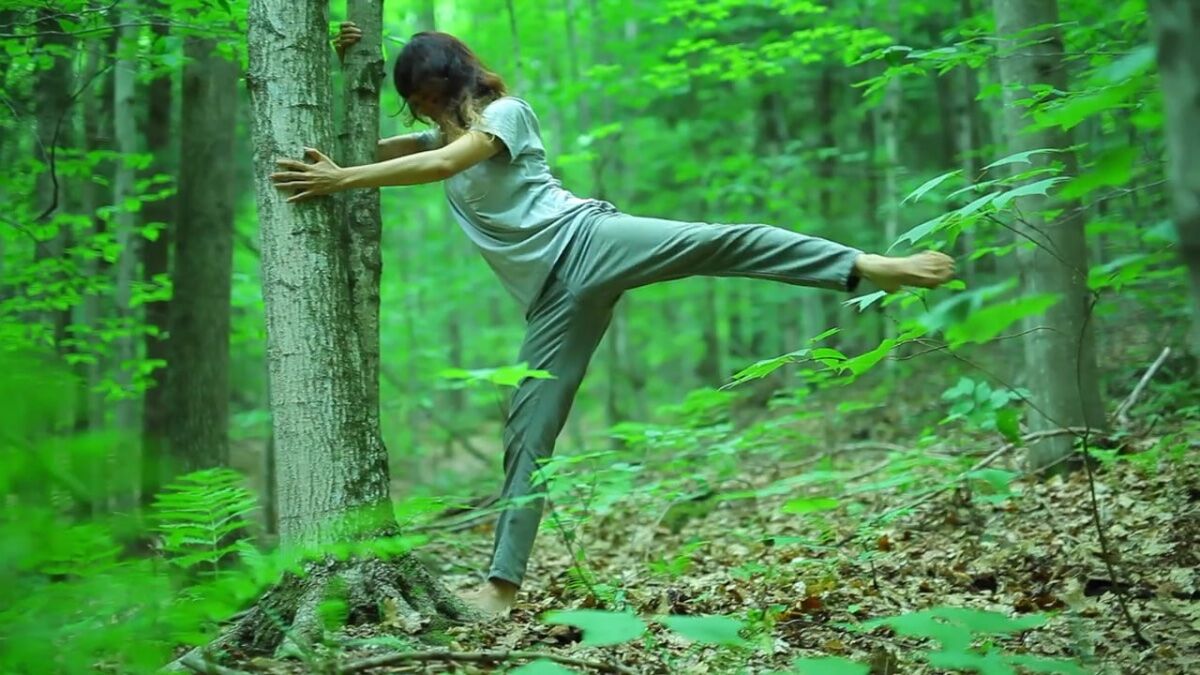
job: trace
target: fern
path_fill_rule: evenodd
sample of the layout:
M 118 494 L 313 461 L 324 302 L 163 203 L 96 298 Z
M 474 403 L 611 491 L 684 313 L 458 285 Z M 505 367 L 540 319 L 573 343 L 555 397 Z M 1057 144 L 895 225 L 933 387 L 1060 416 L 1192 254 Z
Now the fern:
M 198 471 L 182 476 L 156 497 L 151 514 L 155 530 L 161 537 L 161 548 L 169 562 L 184 569 L 191 569 L 199 565 L 205 565 L 203 573 L 214 574 L 220 571 L 220 563 L 226 556 L 240 550 L 235 534 L 246 531 L 250 525 L 247 515 L 257 508 L 257 502 L 253 494 L 241 485 L 243 478 L 238 472 L 225 468 L 216 468 Z

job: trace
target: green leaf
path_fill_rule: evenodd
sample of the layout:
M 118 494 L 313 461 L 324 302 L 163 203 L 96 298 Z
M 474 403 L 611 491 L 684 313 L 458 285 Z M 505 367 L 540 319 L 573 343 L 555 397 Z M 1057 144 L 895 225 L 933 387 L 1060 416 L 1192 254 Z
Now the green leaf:
M 993 652 L 985 654 L 963 649 L 961 650 L 947 650 L 927 653 L 926 657 L 930 665 L 940 669 L 975 672 L 981 675 L 1016 675 L 1016 671 L 1001 659 L 997 653 Z
M 931 233 L 945 220 L 948 214 L 943 214 L 918 225 L 901 235 L 897 239 L 887 250 L 890 251 L 903 242 L 915 243 Z
M 946 331 L 946 338 L 952 349 L 974 342 L 982 344 L 994 338 L 1007 328 L 1027 317 L 1041 314 L 1061 300 L 1060 296 L 1053 294 L 1038 294 L 1019 298 L 991 305 L 972 312 L 965 320 L 949 327 Z
M 543 617 L 543 621 L 550 624 L 572 625 L 581 629 L 584 634 L 580 644 L 586 646 L 598 646 L 620 644 L 640 637 L 646 630 L 646 624 L 633 614 L 598 610 L 583 609 L 579 610 L 559 611 L 550 612 Z
M 996 167 L 1019 163 L 1033 164 L 1029 157 L 1040 154 L 1061 152 L 1061 150 L 1056 148 L 1042 148 L 1016 153 L 1003 158 L 984 167 L 985 171 Z
M 817 498 L 803 498 L 788 501 L 783 507 L 784 513 L 804 514 L 836 509 L 840 504 L 839 500 L 832 498 L 819 497 Z
M 1068 180 L 1070 180 L 1064 177 L 1055 177 L 1027 184 L 1004 193 L 996 197 L 994 204 L 996 208 L 1003 208 L 1010 201 L 1016 198 L 1025 196 L 1038 195 L 1047 196 L 1049 188 L 1058 183 Z
M 730 645 L 742 645 L 746 642 L 738 633 L 743 627 L 742 622 L 723 616 L 680 616 L 672 615 L 660 617 L 657 620 L 673 631 L 690 640 L 707 644 Z
M 510 675 L 574 675 L 579 672 L 568 668 L 546 659 L 539 659 L 512 670 L 508 671 Z
M 923 196 L 949 178 L 961 173 L 961 170 L 955 170 L 936 177 L 926 182 L 902 200 L 901 204 L 907 203 L 910 199 L 915 203 Z
M 980 210 L 989 203 L 1001 196 L 1002 193 L 993 192 L 979 197 L 963 207 L 953 213 L 961 218 L 966 218 Z
M 808 658 L 795 660 L 792 665 L 793 671 L 798 675 L 867 675 L 871 672 L 869 666 L 841 657 L 827 657 L 823 658 Z
M 1106 152 L 1099 158 L 1091 170 L 1072 179 L 1060 192 L 1063 199 L 1076 199 L 1102 187 L 1124 185 L 1131 179 L 1133 166 L 1139 151 L 1137 147 L 1119 147 Z
M 1010 617 L 997 612 L 957 607 L 939 607 L 929 611 L 935 615 L 963 626 L 975 634 L 998 635 L 1025 631 L 1040 626 L 1045 623 L 1046 619 L 1044 615 L 1034 614 L 1017 617 Z
M 1019 423 L 1020 414 L 1014 408 L 1008 407 L 1004 407 L 996 410 L 995 415 L 995 420 L 997 429 L 1008 442 L 1021 446 L 1021 439 Z

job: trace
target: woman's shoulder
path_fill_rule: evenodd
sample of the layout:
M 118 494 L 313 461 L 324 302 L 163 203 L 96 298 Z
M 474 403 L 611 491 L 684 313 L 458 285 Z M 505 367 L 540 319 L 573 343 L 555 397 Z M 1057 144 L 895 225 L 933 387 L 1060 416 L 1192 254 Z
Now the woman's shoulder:
M 517 109 L 526 110 L 532 112 L 533 108 L 527 101 L 519 97 L 509 95 L 505 95 L 494 100 L 485 106 L 485 110 L 491 109 L 502 110 L 510 110 Z

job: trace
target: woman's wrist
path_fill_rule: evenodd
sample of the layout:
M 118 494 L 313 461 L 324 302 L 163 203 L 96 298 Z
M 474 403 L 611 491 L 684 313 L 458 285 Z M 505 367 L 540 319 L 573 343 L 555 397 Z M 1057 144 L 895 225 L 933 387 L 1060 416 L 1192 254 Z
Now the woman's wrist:
M 337 172 L 335 183 L 337 191 L 342 191 L 356 187 L 355 182 L 357 178 L 357 172 L 354 170 L 359 167 L 340 167 Z

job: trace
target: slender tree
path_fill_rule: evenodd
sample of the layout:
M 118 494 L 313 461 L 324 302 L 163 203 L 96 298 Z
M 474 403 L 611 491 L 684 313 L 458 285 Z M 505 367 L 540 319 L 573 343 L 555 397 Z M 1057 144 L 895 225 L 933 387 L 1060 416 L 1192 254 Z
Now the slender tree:
M 143 445 L 144 451 L 142 496 L 144 501 L 151 499 L 168 474 L 163 470 L 163 456 L 170 420 L 167 398 L 166 365 L 153 370 L 143 400 Z M 174 99 L 172 70 L 162 69 L 150 82 L 145 90 L 147 115 L 145 125 L 147 152 L 154 157 L 153 169 L 157 174 L 170 175 L 176 163 L 169 161 L 171 147 L 172 111 Z M 175 220 L 174 197 L 148 202 L 142 211 L 142 227 L 158 227 L 157 235 L 144 243 L 142 281 L 148 284 L 156 284 L 169 273 L 169 265 L 172 224 Z M 166 338 L 169 332 L 169 302 L 165 300 L 145 304 L 147 331 L 144 354 L 149 361 L 166 363 L 169 359 Z M 151 28 L 158 49 L 165 50 L 170 30 L 165 14 L 166 4 L 160 1 L 155 3 L 157 20 Z
M 1044 197 L 1031 196 L 1018 200 L 1024 219 L 1019 225 L 1022 274 L 1027 294 L 1054 294 L 1058 301 L 1044 316 L 1031 319 L 1030 336 L 1025 342 L 1025 373 L 1036 409 L 1029 412 L 1033 430 L 1070 426 L 1104 427 L 1105 418 L 1100 394 L 1090 314 L 1092 301 L 1087 285 L 1088 261 L 1080 210 L 1069 204 L 1054 218 L 1042 214 L 1048 206 Z M 1060 152 L 1035 154 L 1030 158 L 1036 168 L 1057 160 L 1064 163 L 1066 176 L 1074 173 L 1075 164 L 1067 134 L 1054 129 L 1026 130 L 1030 120 L 1024 102 L 1037 85 L 1047 85 L 1060 92 L 1068 90 L 1063 60 L 1064 46 L 1058 26 L 1057 0 L 993 0 L 1001 53 L 999 68 L 1004 90 L 1004 124 L 1009 152 L 1051 148 Z M 1028 460 L 1032 468 L 1064 467 L 1062 460 L 1072 452 L 1072 438 L 1056 437 L 1042 440 L 1030 449 Z
M 38 9 L 35 24 L 40 36 L 37 41 L 38 50 L 50 61 L 50 66 L 38 72 L 34 89 L 37 136 L 35 155 L 44 166 L 37 179 L 36 203 L 33 211 L 45 222 L 51 222 L 55 215 L 62 212 L 67 193 L 61 169 L 61 148 L 70 145 L 72 125 L 68 116 L 71 104 L 72 70 L 69 52 L 70 38 L 63 34 L 57 18 L 58 13 L 48 9 Z M 50 276 L 60 276 L 55 269 L 67 246 L 69 229 L 60 227 L 43 235 L 36 244 L 35 257 L 40 264 L 47 265 L 42 274 Z M 48 309 L 40 319 L 40 323 L 49 328 L 54 344 L 61 347 L 70 312 Z
M 120 156 L 116 166 L 112 193 L 114 216 L 110 221 L 116 239 L 120 246 L 120 256 L 116 263 L 116 311 L 125 332 L 116 342 L 117 381 L 122 391 L 122 397 L 116 404 L 116 426 L 123 433 L 130 434 L 114 459 L 114 505 L 124 508 L 135 499 L 140 487 L 140 471 L 136 468 L 141 462 L 139 412 L 139 398 L 134 394 L 136 361 L 140 352 L 134 331 L 139 319 L 133 300 L 134 285 L 139 273 L 143 239 L 137 226 L 138 216 L 127 204 L 136 197 L 136 167 L 132 157 L 141 150 L 137 121 L 136 81 L 138 66 L 138 30 L 135 10 L 138 3 L 128 2 L 113 17 L 119 26 L 114 69 L 113 110 L 116 149 Z M 131 480 L 126 480 L 130 468 L 134 469 Z
M 270 180 L 280 158 L 303 155 L 305 147 L 331 148 L 333 141 L 327 34 L 328 8 L 325 3 L 295 3 L 288 0 L 251 0 L 249 8 L 249 88 L 267 333 L 269 382 L 276 455 L 280 541 L 284 547 L 322 547 L 333 543 L 397 534 L 391 507 L 386 453 L 380 439 L 377 410 L 369 410 L 361 333 L 352 282 L 356 273 L 345 251 L 350 240 L 339 222 L 340 202 L 326 197 L 292 205 Z M 312 563 L 304 577 L 288 577 L 216 642 L 219 647 L 241 639 L 253 641 L 260 648 L 280 643 L 279 616 L 292 617 L 288 640 L 306 642 L 323 628 L 318 608 L 331 587 L 343 588 L 351 616 L 376 617 L 381 600 L 390 600 L 407 613 L 461 615 L 464 609 L 411 555 L 388 562 L 370 558 Z M 351 15 L 365 28 L 362 42 L 350 48 L 347 58 L 364 66 L 349 75 L 370 78 L 374 56 L 354 56 L 354 50 L 379 50 L 379 4 L 351 6 Z
M 1189 0 L 1151 0 L 1150 5 L 1166 114 L 1165 118 L 1170 181 L 1175 222 L 1182 258 L 1187 267 L 1191 282 L 1193 305 L 1193 320 L 1191 346 L 1192 354 L 1200 354 L 1200 135 L 1196 131 L 1200 124 L 1200 6 Z

